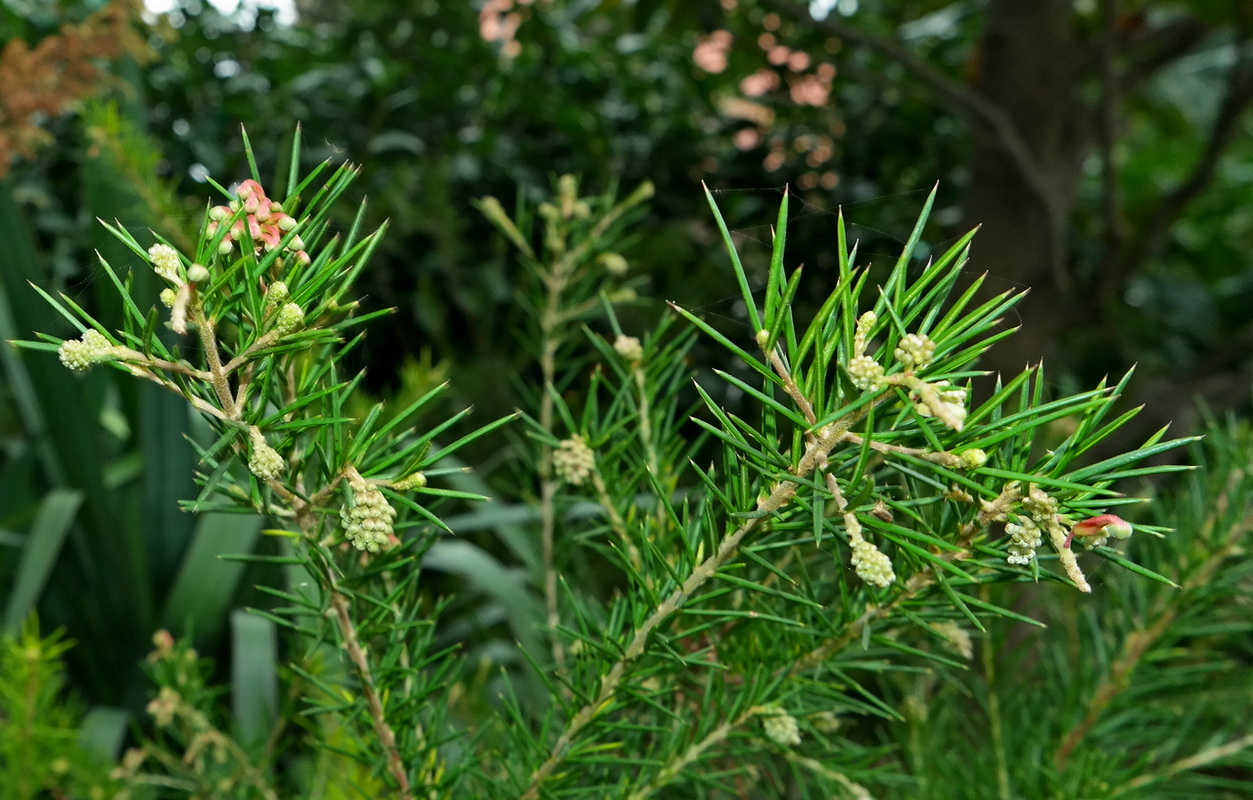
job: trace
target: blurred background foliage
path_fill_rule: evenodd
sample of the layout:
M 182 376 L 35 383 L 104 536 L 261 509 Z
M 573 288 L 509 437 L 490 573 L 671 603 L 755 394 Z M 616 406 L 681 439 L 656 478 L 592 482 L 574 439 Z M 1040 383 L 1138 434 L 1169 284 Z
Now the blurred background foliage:
M 842 206 L 866 262 L 893 259 L 927 190 L 941 182 L 926 240 L 937 248 L 979 223 L 972 266 L 992 274 L 991 291 L 1031 285 L 1016 344 L 991 367 L 1014 369 L 1047 355 L 1054 380 L 1077 386 L 1140 364 L 1127 403 L 1149 401 L 1146 427 L 1175 419 L 1186 429 L 1198 394 L 1215 410 L 1248 411 L 1253 295 L 1253 113 L 1253 9 L 1239 0 L 1042 0 L 1029 6 L 1005 0 L 483 0 L 472 3 L 303 0 L 277 8 L 255 3 L 0 0 L 0 336 L 67 332 L 36 303 L 25 281 L 68 293 L 100 314 L 95 249 L 125 267 L 95 217 L 187 241 L 211 196 L 205 175 L 226 183 L 246 175 L 238 128 L 246 125 L 267 175 L 287 174 L 279 160 L 299 122 L 309 159 L 359 162 L 370 224 L 391 223 L 364 285 L 370 306 L 400 310 L 374 326 L 365 357 L 372 393 L 407 397 L 448 376 L 460 402 L 478 404 L 487 419 L 516 405 L 512 381 L 528 369 L 509 253 L 470 203 L 481 196 L 539 196 L 563 173 L 576 173 L 590 190 L 651 181 L 658 189 L 649 216 L 625 252 L 642 298 L 622 319 L 629 330 L 655 321 L 666 298 L 700 310 L 723 326 L 745 327 L 698 183 L 709 183 L 750 260 L 764 267 L 770 216 L 785 183 L 794 191 L 789 251 L 815 271 L 830 270 L 834 214 Z M 180 514 L 176 501 L 191 496 L 193 424 L 176 398 L 98 372 L 81 381 L 55 363 L 3 348 L 0 390 L 0 576 L 6 633 L 16 633 L 31 609 L 79 644 L 68 655 L 72 684 L 97 708 L 139 709 L 146 690 L 136 664 L 160 624 L 193 634 L 204 651 L 226 653 L 229 610 L 259 600 L 248 587 L 276 577 L 247 573 L 215 556 L 254 548 L 260 523 Z

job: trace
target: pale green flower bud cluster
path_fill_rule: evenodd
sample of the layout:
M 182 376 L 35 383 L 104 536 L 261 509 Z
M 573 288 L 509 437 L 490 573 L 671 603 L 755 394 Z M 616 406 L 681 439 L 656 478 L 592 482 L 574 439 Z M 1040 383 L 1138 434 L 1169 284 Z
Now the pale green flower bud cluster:
M 973 658 L 973 643 L 969 632 L 952 621 L 946 621 L 932 625 L 936 632 L 943 636 L 952 650 L 968 660 Z
M 877 320 L 877 315 L 872 311 L 867 311 L 861 315 L 857 321 L 854 338 L 854 356 L 860 356 L 864 354 L 867 346 L 869 334 L 871 329 Z
M 848 365 L 848 371 L 850 378 L 855 386 L 863 391 L 881 388 L 884 384 L 885 370 L 881 365 L 869 356 L 859 355 L 852 358 Z
M 399 491 L 410 491 L 425 488 L 428 482 L 426 477 L 421 471 L 413 473 L 391 482 L 391 487 Z
M 195 285 L 207 282 L 211 276 L 208 268 L 200 264 L 193 263 L 184 270 L 177 251 L 168 245 L 158 243 L 149 248 L 148 253 L 155 272 L 171 285 L 161 290 L 159 297 L 162 304 L 171 309 L 171 329 L 180 334 L 186 334 L 189 305 L 193 302 Z
M 590 207 L 586 202 L 579 199 L 577 181 L 574 175 L 564 174 L 559 178 L 558 187 L 558 195 L 561 205 L 560 214 L 567 219 L 582 219 L 590 215 L 591 211 Z
M 877 315 L 872 311 L 867 311 L 858 318 L 855 331 L 852 356 L 846 368 L 854 386 L 863 391 L 881 389 L 886 385 L 885 368 L 869 356 L 865 355 L 870 331 L 877 320 Z
M 899 342 L 894 351 L 894 355 L 897 361 L 901 363 L 907 371 L 922 369 L 929 365 L 933 359 L 936 345 L 926 334 L 906 334 Z
M 159 243 L 149 247 L 148 254 L 154 270 L 162 279 L 174 284 L 182 284 L 182 267 L 180 258 L 176 250 L 168 245 Z
M 831 710 L 826 710 L 810 717 L 810 723 L 817 731 L 827 734 L 832 734 L 838 731 L 842 726 L 842 722 L 836 712 Z
M 393 523 L 397 513 L 379 489 L 358 476 L 349 478 L 351 502 L 342 507 L 340 512 L 346 538 L 356 549 L 374 553 L 385 547 L 394 531 Z
M 643 349 L 640 340 L 636 337 L 620 335 L 615 339 L 613 346 L 616 353 L 629 363 L 636 363 L 642 360 L 643 356 Z
M 274 330 L 281 335 L 289 334 L 298 330 L 304 326 L 305 321 L 304 312 L 298 304 L 290 302 L 283 305 L 278 311 L 275 317 Z
M 1033 487 L 1028 494 L 1022 501 L 1023 508 L 1037 520 L 1044 521 L 1051 518 L 1058 513 L 1059 507 L 1058 501 L 1038 487 Z
M 64 341 L 58 351 L 59 358 L 63 365 L 74 371 L 85 371 L 97 363 L 112 360 L 117 357 L 117 348 L 101 333 L 93 329 L 87 329 L 80 339 Z
M 861 539 L 853 544 L 851 562 L 858 576 L 864 581 L 881 588 L 885 588 L 895 581 L 894 569 L 889 557 L 868 541 Z
M 1006 524 L 1006 533 L 1010 536 L 1009 553 L 1006 562 L 1016 565 L 1027 566 L 1036 556 L 1036 551 L 1043 541 L 1041 530 L 1034 520 L 1025 516 L 1020 516 L 1017 523 Z
M 988 459 L 987 453 L 983 450 L 978 448 L 974 448 L 957 453 L 958 463 L 959 467 L 966 470 L 972 470 L 977 469 L 983 466 L 987 463 Z
M 286 466 L 284 461 L 277 451 L 268 444 L 263 434 L 257 428 L 252 428 L 250 432 L 251 441 L 250 454 L 248 465 L 250 472 L 260 480 L 265 481 L 272 480 L 282 474 Z
M 1078 576 L 1077 583 L 1083 577 L 1068 550 L 1061 552 L 1066 531 L 1059 516 L 1060 505 L 1057 500 L 1038 487 L 1034 487 L 1020 500 L 1023 512 L 1017 515 L 1016 522 L 1006 525 L 1006 531 L 1010 539 L 1007 561 L 1011 564 L 1028 565 L 1034 558 L 1046 532 L 1063 557 L 1063 565 L 1069 573 L 1073 570 Z
M 581 435 L 576 434 L 561 441 L 553 453 L 553 464 L 556 475 L 562 480 L 573 485 L 582 485 L 590 476 L 595 468 L 595 455 Z
M 625 275 L 628 270 L 628 262 L 623 256 L 615 252 L 607 252 L 597 256 L 596 263 L 610 275 L 614 277 L 621 277 Z
M 966 407 L 967 389 L 953 386 L 949 382 L 941 380 L 931 385 L 935 392 L 935 399 L 930 399 L 921 395 L 915 402 L 915 408 L 923 417 L 936 417 L 958 430 L 969 414 Z
M 275 281 L 268 286 L 266 293 L 266 314 L 270 313 L 276 308 L 287 302 L 290 298 L 290 291 L 285 282 L 281 281 Z
M 781 746 L 788 747 L 794 747 L 800 745 L 801 741 L 800 729 L 796 719 L 786 712 L 780 710 L 763 717 L 763 732 L 769 740 Z

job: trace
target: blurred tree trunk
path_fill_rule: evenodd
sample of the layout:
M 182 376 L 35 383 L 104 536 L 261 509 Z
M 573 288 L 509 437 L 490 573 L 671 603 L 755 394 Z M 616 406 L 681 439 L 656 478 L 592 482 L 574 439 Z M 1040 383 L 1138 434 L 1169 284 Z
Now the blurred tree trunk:
M 1239 130 L 1238 122 L 1253 101 L 1253 62 L 1248 53 L 1249 12 L 1234 14 L 1237 54 L 1227 76 L 1225 91 L 1204 145 L 1185 177 L 1137 216 L 1129 216 L 1119 194 L 1114 149 L 1123 126 L 1122 97 L 1192 49 L 1211 31 L 1209 27 L 1187 16 L 1151 30 L 1140 16 L 1122 16 L 1116 0 L 1103 0 L 1100 29 L 1081 36 L 1076 30 L 1072 4 L 1064 0 L 1041 0 L 1035 3 L 992 0 L 987 7 L 983 32 L 973 63 L 973 89 L 1003 114 L 1009 129 L 972 125 L 974 148 L 965 212 L 967 226 L 983 225 L 971 248 L 977 262 L 1003 281 L 1032 289 L 1020 308 L 1024 333 L 998 345 L 983 362 L 988 369 L 1009 373 L 1054 355 L 1067 342 L 1097 342 L 1111 350 L 1109 361 L 1125 366 L 1135 355 L 1118 352 L 1121 342 L 1110 317 L 1132 278 L 1165 248 L 1171 226 L 1213 179 L 1219 159 Z M 1132 401 L 1150 403 L 1129 436 L 1142 436 L 1174 420 L 1189 429 L 1197 396 L 1218 410 L 1246 401 L 1250 375 L 1248 353 L 1211 353 L 1191 375 L 1163 375 L 1131 385 Z M 1101 224 L 1105 246 L 1099 262 L 1082 275 L 1067 248 L 1067 236 L 1086 160 L 1096 157 L 1101 167 Z
M 1233 2 L 1227 11 L 1216 5 L 1205 18 L 1190 15 L 1185 4 L 1156 20 L 1115 0 L 1098 0 L 1098 16 L 1082 21 L 1070 0 L 987 0 L 979 39 L 968 57 L 965 82 L 914 53 L 901 40 L 873 33 L 836 13 L 817 21 L 796 0 L 761 0 L 763 5 L 854 46 L 868 49 L 905 68 L 908 87 L 965 121 L 974 144 L 964 212 L 965 227 L 982 226 L 971 248 L 976 267 L 991 274 L 990 292 L 1031 290 L 1008 325 L 1023 325 L 1024 333 L 997 344 L 980 365 L 995 372 L 1010 373 L 1052 357 L 1071 367 L 1062 346 L 1082 342 L 1089 358 L 1095 348 L 1107 348 L 1111 369 L 1123 369 L 1134 359 L 1111 319 L 1132 278 L 1161 253 L 1186 206 L 1210 185 L 1221 157 L 1239 132 L 1242 117 L 1253 102 L 1253 4 Z M 1217 31 L 1231 35 L 1234 55 L 1219 108 L 1191 167 L 1177 185 L 1164 188 L 1156 202 L 1143 203 L 1133 214 L 1120 195 L 1116 149 L 1125 121 L 1122 102 Z M 1167 375 L 1132 385 L 1133 400 L 1153 400 L 1134 435 L 1192 414 L 1194 395 L 1219 410 L 1247 401 L 1251 365 L 1246 346 L 1208 354 L 1189 375 Z M 1070 251 L 1068 237 L 1080 187 L 1090 158 L 1099 165 L 1101 255 L 1082 270 Z M 1253 342 L 1253 324 L 1236 339 Z
M 994 291 L 1030 287 L 1031 292 L 1019 308 L 1028 329 L 995 347 L 984 362 L 987 368 L 1010 373 L 1042 359 L 1067 325 L 1079 324 L 1066 259 L 1064 231 L 1074 205 L 1084 159 L 1093 150 L 1093 126 L 1089 123 L 1090 111 L 1079 95 L 1092 55 L 1092 46 L 1080 40 L 1074 28 L 1072 5 L 1068 0 L 1041 0 L 1028 4 L 1013 0 L 994 0 L 988 5 L 982 38 L 969 66 L 978 92 L 1000 112 L 1020 144 L 1007 141 L 1006 134 L 983 125 L 974 126 L 971 178 L 965 204 L 965 228 L 982 225 L 971 249 L 976 263 L 994 275 Z

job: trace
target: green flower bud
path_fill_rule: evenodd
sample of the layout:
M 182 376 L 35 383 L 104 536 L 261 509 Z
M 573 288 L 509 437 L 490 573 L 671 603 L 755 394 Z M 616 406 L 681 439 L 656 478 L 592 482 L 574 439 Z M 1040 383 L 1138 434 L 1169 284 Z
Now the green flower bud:
M 637 363 L 643 359 L 643 349 L 640 340 L 636 337 L 620 335 L 615 340 L 613 346 L 616 353 L 629 363 Z
M 597 257 L 596 262 L 608 273 L 614 277 L 622 277 L 628 271 L 629 265 L 625 257 L 615 252 L 606 252 Z
M 279 309 L 275 319 L 274 328 L 280 335 L 285 335 L 298 330 L 304 326 L 305 319 L 303 311 L 298 304 L 288 302 Z
M 276 307 L 286 302 L 290 297 L 290 292 L 284 281 L 275 281 L 269 285 L 266 294 L 266 304 L 268 308 Z
M 906 334 L 900 341 L 894 352 L 896 359 L 908 370 L 922 369 L 931 363 L 936 347 L 935 343 L 924 334 Z
M 95 364 L 104 361 L 110 360 L 114 357 L 115 349 L 111 342 L 102 334 L 92 328 L 83 333 L 81 338 L 76 340 L 67 340 L 63 342 L 58 351 L 59 358 L 64 366 L 75 371 L 85 371 Z
M 344 526 L 346 539 L 358 550 L 377 552 L 387 544 L 394 531 L 393 524 L 396 513 L 380 490 L 355 474 L 349 477 L 350 502 L 341 508 L 341 520 Z
M 266 481 L 276 478 L 284 471 L 286 466 L 282 457 L 268 444 L 263 435 L 258 429 L 252 428 L 250 432 L 251 440 L 251 451 L 248 465 L 250 470 L 259 480 Z
M 209 280 L 210 276 L 209 270 L 204 266 L 200 264 L 192 264 L 187 270 L 187 281 L 195 283 L 201 283 Z
M 866 311 L 857 321 L 854 337 L 854 356 L 862 356 L 865 352 L 870 331 L 877 320 L 877 316 L 874 311 Z
M 576 434 L 560 442 L 558 446 L 553 453 L 553 464 L 557 477 L 566 482 L 576 486 L 583 484 L 595 469 L 595 459 L 594 454 L 581 435 Z
M 800 730 L 796 719 L 784 711 L 779 710 L 763 719 L 763 731 L 767 739 L 781 746 L 788 747 L 798 746 L 801 742 Z
M 863 354 L 852 358 L 849 363 L 847 369 L 851 380 L 856 387 L 864 391 L 870 389 L 878 389 L 882 387 L 885 376 L 885 372 L 882 366 L 873 359 Z
M 875 545 L 863 539 L 853 544 L 852 564 L 857 574 L 863 581 L 882 588 L 886 587 L 895 581 L 893 566 L 888 556 L 880 551 Z
M 986 452 L 981 449 L 975 448 L 958 453 L 959 466 L 963 469 L 970 470 L 976 469 L 985 465 L 988 459 Z
M 149 248 L 148 253 L 155 272 L 163 279 L 170 282 L 178 282 L 181 269 L 181 263 L 177 251 L 165 244 L 156 244 Z
M 414 472 L 402 478 L 391 482 L 391 487 L 399 491 L 410 491 L 427 487 L 427 477 L 421 472 Z

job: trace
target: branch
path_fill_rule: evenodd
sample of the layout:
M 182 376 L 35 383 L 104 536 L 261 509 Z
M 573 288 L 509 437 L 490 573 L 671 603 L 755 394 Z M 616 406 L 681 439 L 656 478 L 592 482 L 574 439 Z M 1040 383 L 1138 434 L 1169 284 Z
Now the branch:
M 681 586 L 673 590 L 637 628 L 619 658 L 604 677 L 594 697 L 570 718 L 544 762 L 531 774 L 529 786 L 521 796 L 522 800 L 538 800 L 544 784 L 571 754 L 577 736 L 601 714 L 609 709 L 620 685 L 632 663 L 645 653 L 651 634 L 677 612 L 702 585 L 714 577 L 718 570 L 737 554 L 743 541 L 762 521 L 791 502 L 800 486 L 799 479 L 809 476 L 843 439 L 844 435 L 878 403 L 873 402 L 819 431 L 805 451 L 793 471 L 798 480 L 784 480 L 774 485 L 769 495 L 758 502 L 755 510 L 759 515 L 749 519 L 722 540 L 715 553 L 696 566 Z
M 1146 217 L 1130 240 L 1129 246 L 1113 263 L 1102 282 L 1102 297 L 1108 300 L 1143 263 L 1163 249 L 1167 241 L 1170 230 L 1191 201 L 1201 194 L 1212 182 L 1219 161 L 1237 134 L 1241 119 L 1253 101 L 1253 49 L 1249 45 L 1250 40 L 1246 32 L 1236 43 L 1237 56 L 1228 74 L 1224 95 L 1200 156 L 1185 179 L 1164 197 Z
M 1209 27 L 1193 17 L 1184 17 L 1170 22 L 1158 28 L 1143 28 L 1141 34 L 1128 37 L 1122 49 L 1128 63 L 1119 78 L 1120 89 L 1124 93 L 1130 92 L 1151 78 L 1163 67 L 1191 51 L 1210 31 Z
M 373 677 L 367 656 L 358 638 L 347 598 L 339 587 L 333 565 L 328 564 L 324 575 L 329 592 L 331 607 L 344 642 L 344 646 L 355 668 L 371 719 L 380 744 L 386 756 L 386 768 L 397 784 L 401 800 L 412 800 L 412 791 L 404 762 L 400 754 L 393 729 L 386 719 L 383 703 Z

